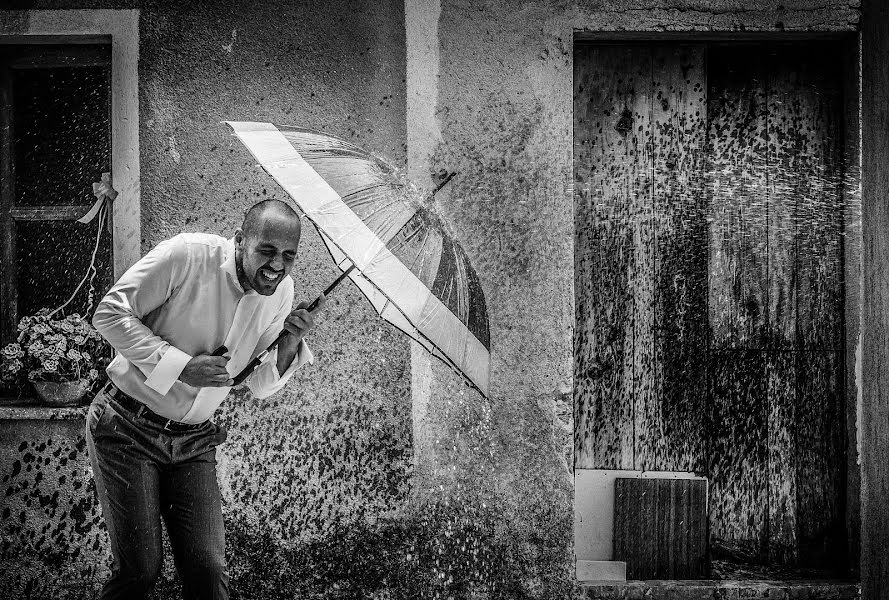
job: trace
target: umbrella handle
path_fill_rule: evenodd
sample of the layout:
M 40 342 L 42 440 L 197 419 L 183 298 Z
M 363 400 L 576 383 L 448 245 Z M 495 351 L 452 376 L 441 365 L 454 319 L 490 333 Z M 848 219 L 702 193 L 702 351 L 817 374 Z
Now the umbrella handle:
M 264 359 L 268 353 L 288 335 L 288 331 L 285 328 L 271 343 L 268 347 L 255 358 L 240 372 L 233 379 L 235 385 L 239 385 Z M 323 297 L 329 295 L 345 278 L 355 267 L 353 263 L 349 268 L 342 273 L 337 279 L 324 290 Z M 213 356 L 221 356 L 228 352 L 226 345 L 222 345 L 211 354 Z M 305 309 L 310 312 L 314 311 L 321 299 L 320 295 Z
M 233 378 L 233 386 L 241 384 L 259 365 L 266 357 L 272 349 L 284 339 L 289 333 L 285 328 L 267 348 L 256 357 Z M 223 345 L 221 348 L 225 348 Z

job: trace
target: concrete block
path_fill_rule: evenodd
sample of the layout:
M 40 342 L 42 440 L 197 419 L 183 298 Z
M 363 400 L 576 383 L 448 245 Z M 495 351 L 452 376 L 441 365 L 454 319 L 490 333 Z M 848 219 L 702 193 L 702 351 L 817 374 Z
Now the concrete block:
M 587 582 L 603 582 L 626 581 L 626 563 L 619 561 L 602 561 L 576 560 L 576 577 L 578 581 Z

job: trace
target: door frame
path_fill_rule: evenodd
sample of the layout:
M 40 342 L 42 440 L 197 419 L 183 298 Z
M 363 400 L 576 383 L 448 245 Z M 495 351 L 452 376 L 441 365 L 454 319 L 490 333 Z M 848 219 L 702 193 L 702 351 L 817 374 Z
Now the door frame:
M 886 66 L 889 55 L 889 5 L 883 0 L 863 0 L 861 4 L 860 62 L 861 72 L 860 104 L 861 124 L 862 285 L 861 317 L 862 321 L 860 351 L 859 440 L 861 479 L 861 522 L 868 524 L 861 531 L 861 556 L 862 596 L 863 600 L 875 600 L 885 596 L 889 582 L 889 558 L 885 550 L 889 545 L 889 437 L 886 430 L 889 417 L 889 371 L 886 367 L 889 331 L 885 324 L 889 319 L 889 236 L 885 233 L 889 223 L 889 208 L 886 197 L 889 186 L 889 132 L 886 127 L 889 116 L 889 71 Z

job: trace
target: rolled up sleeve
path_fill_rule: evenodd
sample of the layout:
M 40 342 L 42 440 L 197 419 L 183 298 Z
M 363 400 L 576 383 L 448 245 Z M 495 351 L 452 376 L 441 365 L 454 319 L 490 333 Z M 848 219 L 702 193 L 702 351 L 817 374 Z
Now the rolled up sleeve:
M 175 237 L 159 244 L 129 269 L 111 289 L 99 304 L 93 318 L 93 324 L 102 336 L 125 358 L 146 375 L 145 385 L 163 395 L 168 392 L 192 357 L 158 336 L 142 322 L 143 318 L 165 302 L 187 272 L 189 245 Z
M 185 367 L 192 360 L 192 356 L 173 346 L 168 344 L 166 349 L 162 354 L 160 359 L 145 380 L 145 385 L 161 394 L 166 394 L 172 386 L 178 379 Z
M 256 397 L 261 399 L 270 396 L 283 388 L 295 372 L 306 363 L 314 363 L 314 356 L 304 339 L 298 347 L 296 356 L 284 373 L 279 374 L 277 366 L 277 346 L 268 354 L 247 380 L 248 386 Z

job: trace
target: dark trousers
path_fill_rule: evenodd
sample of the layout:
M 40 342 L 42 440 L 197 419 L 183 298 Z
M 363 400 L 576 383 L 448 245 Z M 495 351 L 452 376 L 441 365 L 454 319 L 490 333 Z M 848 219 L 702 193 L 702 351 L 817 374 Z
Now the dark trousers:
M 146 598 L 160 574 L 163 561 L 161 517 L 165 522 L 172 546 L 176 566 L 183 583 L 184 597 L 188 599 L 228 599 L 228 583 L 224 548 L 225 544 L 220 494 L 216 477 L 215 447 L 226 438 L 226 430 L 208 421 L 195 431 L 173 433 L 125 408 L 103 391 L 94 400 L 87 415 L 86 432 L 89 452 L 102 511 L 109 533 L 114 561 L 111 578 L 106 582 L 101 595 L 102 600 Z

